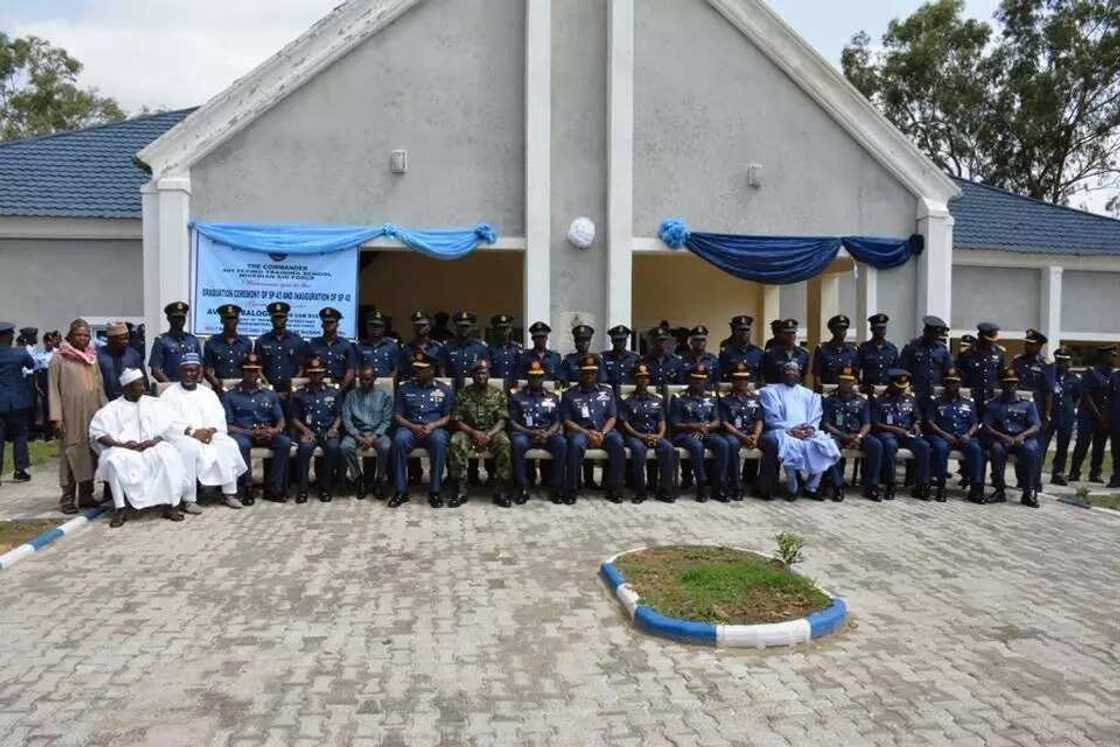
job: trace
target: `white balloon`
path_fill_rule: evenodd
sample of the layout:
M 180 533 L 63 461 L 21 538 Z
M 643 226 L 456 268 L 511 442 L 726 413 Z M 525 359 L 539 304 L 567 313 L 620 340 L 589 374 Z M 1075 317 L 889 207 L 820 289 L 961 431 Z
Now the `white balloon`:
M 580 249 L 588 249 L 594 242 L 596 234 L 596 227 L 593 221 L 586 217 L 579 217 L 573 221 L 569 229 L 567 237 L 570 243 L 574 246 Z

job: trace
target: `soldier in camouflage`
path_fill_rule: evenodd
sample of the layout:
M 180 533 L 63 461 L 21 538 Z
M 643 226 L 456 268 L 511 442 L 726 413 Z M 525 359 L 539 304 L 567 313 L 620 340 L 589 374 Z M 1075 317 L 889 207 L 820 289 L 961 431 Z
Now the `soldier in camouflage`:
M 512 504 L 506 490 L 512 476 L 511 443 L 505 431 L 508 408 L 507 398 L 503 389 L 489 386 L 490 364 L 485 358 L 480 358 L 472 365 L 472 383 L 459 390 L 452 418 L 458 430 L 451 436 L 448 459 L 449 475 L 455 484 L 455 494 L 449 505 L 458 506 L 466 502 L 467 475 L 470 458 L 486 451 L 495 459 L 496 474 L 494 502 L 501 507 L 508 507 Z

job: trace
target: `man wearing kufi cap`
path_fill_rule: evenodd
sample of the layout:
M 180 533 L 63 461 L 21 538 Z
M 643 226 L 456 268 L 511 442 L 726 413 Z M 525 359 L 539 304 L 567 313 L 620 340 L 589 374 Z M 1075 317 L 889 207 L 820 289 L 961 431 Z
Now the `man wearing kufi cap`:
M 1037 437 L 1042 426 L 1035 403 L 1020 398 L 1017 391 L 1020 382 L 1013 368 L 1008 368 L 1000 373 L 1001 393 L 989 402 L 984 415 L 984 428 L 988 435 L 989 450 L 992 467 L 994 492 L 986 499 L 990 503 L 1005 502 L 1005 472 L 1007 457 L 1010 453 L 1016 457 L 1015 471 L 1022 494 L 1021 503 L 1029 507 L 1038 508 L 1035 486 L 1037 463 L 1041 458 Z
M 222 326 L 220 334 L 212 335 L 206 340 L 203 352 L 204 376 L 214 392 L 220 394 L 224 391 L 223 380 L 238 379 L 241 373 L 241 366 L 246 357 L 253 352 L 253 344 L 249 337 L 239 334 L 238 329 L 242 309 L 234 304 L 222 304 L 217 310 Z
M 432 362 L 433 368 L 433 376 L 438 375 L 438 368 L 443 344 L 432 338 L 432 323 L 427 313 L 422 310 L 416 310 L 409 316 L 413 327 L 413 338 L 401 346 L 398 373 L 399 380 L 404 381 L 412 378 L 414 374 L 413 365 L 417 353 L 423 353 L 426 359 Z
M 473 372 L 476 361 L 487 359 L 488 352 L 487 346 L 476 337 L 477 317 L 472 311 L 458 311 L 452 317 L 455 327 L 455 335 L 444 344 L 440 352 L 440 364 L 445 376 L 452 378 L 456 392 L 462 388 L 467 378 Z
M 883 497 L 887 500 L 893 500 L 896 492 L 896 456 L 899 448 L 906 448 L 913 454 L 915 482 L 911 495 L 922 500 L 929 500 L 930 460 L 931 446 L 922 436 L 923 406 L 910 391 L 911 375 L 909 371 L 899 368 L 890 370 L 888 374 L 891 384 L 883 394 L 874 401 L 872 415 L 874 432 L 883 445 L 882 477 L 884 485 Z
M 359 360 L 359 371 L 364 367 L 368 366 L 372 368 L 376 378 L 391 378 L 395 376 L 400 359 L 400 345 L 395 339 L 386 335 L 386 320 L 381 311 L 374 309 L 365 314 L 365 337 L 357 346 L 357 353 Z
M 197 483 L 207 487 L 220 487 L 224 504 L 233 509 L 241 509 L 242 505 L 237 497 L 239 478 L 249 470 L 238 445 L 228 434 L 225 409 L 215 392 L 199 384 L 202 377 L 202 361 L 195 353 L 187 353 L 180 361 L 180 381 L 165 390 L 159 399 L 173 411 L 183 429 L 169 439 L 180 452 L 189 477 L 183 505 L 184 511 L 191 514 L 201 513 L 197 500 Z
M 0 322 L 0 464 L 2 464 L 7 440 L 12 440 L 14 449 L 14 482 L 25 482 L 31 479 L 26 470 L 31 466 L 28 443 L 28 428 L 33 401 L 24 373 L 35 366 L 32 356 L 24 348 L 13 345 L 14 325 L 7 322 Z
M 810 361 L 810 355 L 808 351 L 797 344 L 796 339 L 798 328 L 798 321 L 791 319 L 781 320 L 778 326 L 774 345 L 767 348 L 763 358 L 763 375 L 767 384 L 778 384 L 785 382 L 785 363 L 796 362 L 802 381 L 808 372 Z
M 923 320 L 923 334 L 905 345 L 900 355 L 898 367 L 910 373 L 913 391 L 920 404 L 924 405 L 942 383 L 944 373 L 954 365 L 953 357 L 942 341 L 942 336 L 950 329 L 945 321 L 935 316 L 925 316 Z
M 562 397 L 561 412 L 567 434 L 567 493 L 565 502 L 573 503 L 577 501 L 581 468 L 587 448 L 604 449 L 609 457 L 605 480 L 608 500 L 615 503 L 622 502 L 621 487 L 625 458 L 623 437 L 615 428 L 617 421 L 617 409 L 614 395 L 609 386 L 598 385 L 599 365 L 596 356 L 587 355 L 580 362 L 580 384 L 568 389 Z
M 931 446 L 931 468 L 932 478 L 937 487 L 936 498 L 940 503 L 947 500 L 948 461 L 951 450 L 964 453 L 967 483 L 969 487 L 968 500 L 977 503 L 984 503 L 984 454 L 983 445 L 978 435 L 981 424 L 977 416 L 977 409 L 973 400 L 963 397 L 960 391 L 962 377 L 955 367 L 945 372 L 943 393 L 931 401 L 927 409 L 925 425 L 927 431 L 925 439 Z
M 749 370 L 751 378 L 756 381 L 761 381 L 762 362 L 764 351 L 751 342 L 751 333 L 754 319 L 747 315 L 736 315 L 730 320 L 731 334 L 726 345 L 721 348 L 718 364 L 719 368 L 719 377 L 721 381 L 729 382 L 733 380 L 731 374 L 740 363 L 745 364 Z
M 187 303 L 179 301 L 167 305 L 164 310 L 170 329 L 153 340 L 148 363 L 152 378 L 159 382 L 178 381 L 180 357 L 190 351 L 202 356 L 202 346 L 198 338 L 185 331 L 187 316 L 190 307 Z
M 194 470 L 186 467 L 180 453 L 169 441 L 182 433 L 184 427 L 174 410 L 158 399 L 144 394 L 145 378 L 138 369 L 126 369 L 119 378 L 123 396 L 104 406 L 94 415 L 89 428 L 90 438 L 99 454 L 95 479 L 105 481 L 111 488 L 114 510 L 110 526 L 116 528 L 125 522 L 129 506 L 135 510 L 164 505 L 164 518 L 180 522 L 184 517 L 178 506 L 194 480 Z
M 410 452 L 415 448 L 422 448 L 428 451 L 430 466 L 429 504 L 434 508 L 444 507 L 444 501 L 441 492 L 449 439 L 447 430 L 455 404 L 454 392 L 443 384 L 435 381 L 436 361 L 418 348 L 409 364 L 414 378 L 399 387 L 394 405 L 395 421 L 398 427 L 393 437 L 390 459 L 394 467 L 395 494 L 388 503 L 389 508 L 396 508 L 409 500 L 407 462 Z
M 318 497 L 321 502 L 331 502 L 343 465 L 341 446 L 341 403 L 342 395 L 336 387 L 326 385 L 324 381 L 327 370 L 326 363 L 314 356 L 306 363 L 305 370 L 308 382 L 292 396 L 290 425 L 297 444 L 297 473 L 299 483 L 295 503 L 304 503 L 308 500 L 310 463 L 317 448 L 323 452 L 322 469 L 318 476 Z
M 850 327 L 850 319 L 844 314 L 834 316 L 828 320 L 827 327 L 832 335 L 831 339 L 817 345 L 812 355 L 812 371 L 818 391 L 823 391 L 823 385 L 833 385 L 837 383 L 839 372 L 846 368 L 854 368 L 857 362 L 857 352 L 855 346 L 847 342 L 847 334 Z
M 254 353 L 247 357 L 242 365 L 242 378 L 237 386 L 227 391 L 223 399 L 229 434 L 238 445 L 245 463 L 251 465 L 251 449 L 255 447 L 271 449 L 271 463 L 265 487 L 265 499 L 283 503 L 287 501 L 287 475 L 292 441 L 287 434 L 287 423 L 279 394 L 260 385 L 262 366 L 261 359 Z M 246 506 L 253 505 L 256 499 L 251 484 L 251 471 L 241 475 L 241 503 Z
M 997 343 L 999 332 L 999 326 L 990 322 L 981 322 L 978 326 L 977 343 L 959 356 L 957 366 L 962 376 L 962 385 L 966 388 L 970 389 L 982 421 L 987 402 L 994 396 L 998 388 L 1000 372 L 1006 368 L 1006 361 L 1003 349 Z
M 727 490 L 730 500 L 741 501 L 744 494 L 743 474 L 741 470 L 740 449 L 758 449 L 765 423 L 761 404 L 758 394 L 751 386 L 754 371 L 746 361 L 738 361 L 728 373 L 732 386 L 731 391 L 719 398 L 719 415 L 723 432 L 722 436 L 728 447 Z
M 1082 395 L 1082 374 L 1071 370 L 1073 354 L 1067 347 L 1060 347 L 1054 352 L 1055 368 L 1052 413 L 1053 431 L 1056 437 L 1056 447 L 1051 473 L 1051 484 L 1062 486 L 1069 484 L 1065 474 L 1073 430 L 1077 420 L 1077 408 Z M 1113 446 L 1118 443 L 1114 439 Z
M 882 444 L 872 432 L 872 410 L 870 401 L 856 391 L 857 375 L 854 367 L 848 365 L 837 373 L 837 389 L 833 394 L 825 398 L 822 405 L 823 413 L 821 428 L 835 439 L 840 449 L 860 450 L 863 455 L 863 497 L 877 502 L 881 501 L 878 485 L 881 472 Z M 841 459 L 830 471 L 832 499 L 841 502 L 845 496 L 845 460 Z
M 616 397 L 620 394 L 622 385 L 635 383 L 634 373 L 641 360 L 639 354 L 626 348 L 633 332 L 625 325 L 616 325 L 607 331 L 612 347 L 600 355 L 601 363 L 603 367 L 603 380 L 614 389 Z
M 581 377 L 581 367 L 583 359 L 590 355 L 595 358 L 598 368 L 597 383 L 606 383 L 606 375 L 598 355 L 590 352 L 590 346 L 593 339 L 595 330 L 591 325 L 581 323 L 572 328 L 572 337 L 575 348 L 574 352 L 564 355 L 561 366 L 561 378 L 569 386 L 577 384 Z
M 649 387 L 651 376 L 648 366 L 639 362 L 634 371 L 635 389 L 621 404 L 621 430 L 626 434 L 625 443 L 630 452 L 631 479 L 634 490 L 632 503 L 642 503 L 648 498 L 647 487 L 647 457 L 649 449 L 655 449 L 658 479 L 656 487 L 656 499 L 662 502 L 671 502 L 675 500 L 672 487 L 676 454 L 671 443 L 666 438 L 667 428 L 663 398 Z
M 532 344 L 521 356 L 518 367 L 518 379 L 528 379 L 527 374 L 533 361 L 539 363 L 544 371 L 545 381 L 555 381 L 562 380 L 562 374 L 561 369 L 562 359 L 559 353 L 548 348 L 548 344 L 551 327 L 543 321 L 536 321 L 528 328 Z
M 652 348 L 649 355 L 644 360 L 651 373 L 651 386 L 658 387 L 663 385 L 684 383 L 683 360 L 674 352 L 675 346 L 675 340 L 671 330 L 666 326 L 659 326 L 653 331 Z
M 508 409 L 511 428 L 512 462 L 513 477 L 515 485 L 514 503 L 521 505 L 527 501 L 528 475 L 527 454 L 530 449 L 546 449 L 552 458 L 552 470 L 550 476 L 550 498 L 553 504 L 567 503 L 569 497 L 565 491 L 565 476 L 567 441 L 563 433 L 560 397 L 544 388 L 545 370 L 539 361 L 532 361 L 528 367 L 526 384 L 511 396 Z
M 302 366 L 306 343 L 300 335 L 288 329 L 290 306 L 287 302 L 278 301 L 268 304 L 266 309 L 270 317 L 272 329 L 257 338 L 253 351 L 259 359 L 264 380 L 270 384 L 281 400 L 286 401 L 290 398 L 292 379 L 298 377 Z
M 1078 411 L 1077 436 L 1071 464 L 1069 482 L 1080 481 L 1081 468 L 1091 445 L 1090 467 L 1088 478 L 1089 482 L 1102 482 L 1102 467 L 1106 441 L 1109 436 L 1110 424 L 1108 419 L 1110 383 L 1115 367 L 1117 346 L 1111 345 L 1098 349 L 1096 364 L 1084 373 L 1082 379 L 1082 396 Z
M 886 371 L 897 366 L 900 353 L 897 347 L 886 338 L 890 317 L 884 313 L 876 313 L 867 318 L 871 334 L 870 339 L 860 344 L 857 349 L 857 374 L 865 394 L 872 395 L 876 386 L 888 384 Z
M 1045 455 L 1048 451 L 1053 432 L 1051 427 L 1055 370 L 1054 365 L 1043 357 L 1041 351 L 1048 341 L 1047 336 L 1035 329 L 1026 329 L 1024 341 L 1024 352 L 1012 360 L 1011 367 L 1018 377 L 1020 390 L 1031 392 L 1041 420 L 1041 428 L 1037 437 L 1041 454 Z M 1035 490 L 1042 490 L 1041 478 L 1042 460 L 1040 458 L 1036 478 Z
M 491 375 L 503 381 L 507 392 L 515 386 L 518 373 L 518 367 L 524 348 L 521 343 L 513 339 L 513 316 L 508 314 L 498 314 L 491 317 L 491 326 L 493 343 L 488 346 L 487 357 L 491 364 Z
M 708 390 L 713 373 L 702 363 L 692 369 L 688 376 L 688 387 L 686 391 L 673 395 L 670 401 L 669 420 L 673 435 L 673 445 L 686 450 L 695 479 L 696 501 L 705 502 L 710 497 L 721 502 L 727 502 L 730 498 L 728 470 L 732 445 L 722 437 L 717 398 Z M 715 472 L 709 475 L 705 462 L 705 450 L 712 451 L 715 463 Z
M 127 326 L 122 322 L 112 322 L 106 326 L 107 340 L 105 345 L 97 349 L 97 357 L 106 396 L 109 401 L 119 398 L 121 394 L 119 379 L 125 369 L 135 369 L 144 374 L 143 356 L 129 345 L 129 336 Z M 147 377 L 145 373 L 145 381 L 147 385 Z
M 343 393 L 349 390 L 355 377 L 359 362 L 357 349 L 353 343 L 338 334 L 339 323 L 343 316 L 341 312 L 331 307 L 327 307 L 320 310 L 319 314 L 321 322 L 322 334 L 309 340 L 304 354 L 305 359 L 318 358 L 325 367 L 325 375 Z

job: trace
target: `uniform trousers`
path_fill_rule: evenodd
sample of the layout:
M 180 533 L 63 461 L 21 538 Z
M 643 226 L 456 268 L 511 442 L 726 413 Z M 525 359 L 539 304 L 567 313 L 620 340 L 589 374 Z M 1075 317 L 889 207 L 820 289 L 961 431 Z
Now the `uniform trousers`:
M 1070 469 L 1070 474 L 1080 475 L 1086 455 L 1090 454 L 1090 464 L 1089 475 L 1096 476 L 1102 471 L 1106 442 L 1109 436 L 1108 431 L 1100 429 L 1095 419 L 1081 418 L 1077 422 L 1076 439 Z
M 267 486 L 276 493 L 282 492 L 285 488 L 290 457 L 291 439 L 286 435 L 281 433 L 273 437 L 268 447 L 272 452 L 271 463 L 267 476 Z M 229 434 L 237 442 L 243 458 L 250 469 L 240 477 L 242 487 L 247 487 L 251 482 L 252 470 L 251 451 L 253 444 L 248 434 Z
M 724 441 L 727 456 L 726 481 L 727 486 L 737 493 L 743 492 L 744 487 L 743 483 L 744 479 L 743 473 L 741 451 L 745 446 L 732 434 L 727 433 L 717 435 Z
M 1053 461 L 1051 475 L 1064 475 L 1069 455 L 1069 448 L 1073 433 L 1073 425 L 1066 427 L 1060 426 L 1052 431 L 1056 439 L 1055 456 Z M 1114 439 L 1114 449 L 1116 444 Z
M 930 444 L 920 436 L 898 436 L 892 433 L 878 433 L 874 436 L 882 443 L 883 450 L 882 465 L 883 481 L 887 484 L 894 484 L 896 480 L 896 457 L 899 447 L 909 449 L 913 455 L 915 484 L 922 485 L 928 485 L 930 477 L 930 457 L 931 453 Z
M 449 439 L 448 464 L 449 477 L 461 483 L 466 480 L 471 457 L 478 452 L 467 432 L 455 432 Z M 501 432 L 494 435 L 485 451 L 491 455 L 490 460 L 494 466 L 488 469 L 488 475 L 492 478 L 496 477 L 500 483 L 508 483 L 511 478 L 511 442 L 507 433 Z
M 876 488 L 882 469 L 883 445 L 878 436 L 869 433 L 863 438 L 861 449 L 863 463 L 862 468 L 862 484 L 864 488 Z M 842 458 L 829 470 L 834 486 L 842 486 L 846 485 L 845 478 L 846 459 Z M 838 441 L 837 446 L 843 451 L 843 447 Z
M 991 438 L 989 446 L 989 453 L 992 465 L 993 477 L 993 487 L 1001 489 L 1005 487 L 1005 481 L 1004 477 L 1008 453 L 1016 456 L 1016 472 L 1019 488 L 1024 489 L 1033 489 L 1034 478 L 1040 458 L 1039 443 L 1036 439 L 1031 438 L 1016 446 L 1009 446 L 998 440 Z
M 342 438 L 340 445 L 341 451 L 348 468 L 349 475 L 354 479 L 365 479 L 367 485 L 385 480 L 389 453 L 391 446 L 390 438 L 386 435 L 374 436 L 374 448 L 376 452 L 375 472 L 371 473 L 363 469 L 362 448 L 357 439 L 350 434 Z M 362 437 L 368 437 L 374 434 L 362 433 Z
M 723 486 L 727 478 L 730 458 L 731 446 L 720 434 L 711 434 L 703 437 L 696 434 L 687 434 L 683 433 L 676 436 L 673 440 L 673 445 L 686 449 L 698 485 Z M 705 449 L 710 450 L 713 454 L 715 465 L 715 474 L 708 476 L 705 461 Z
M 647 489 L 647 482 L 646 465 L 649 448 L 645 440 L 632 436 L 626 436 L 625 445 L 630 451 L 630 472 L 633 489 L 643 495 Z M 654 447 L 656 456 L 657 474 L 657 491 L 667 493 L 672 489 L 676 453 L 671 443 L 664 438 L 659 438 Z
M 441 490 L 449 440 L 448 433 L 442 428 L 434 430 L 431 434 L 422 437 L 415 434 L 407 428 L 400 426 L 393 436 L 390 454 L 390 461 L 392 465 L 395 490 L 399 493 L 407 492 L 408 477 L 407 466 L 409 454 L 414 448 L 423 448 L 428 452 L 430 464 L 430 481 L 429 492 L 434 494 Z
M 523 489 L 529 485 L 527 459 L 526 455 L 529 450 L 535 448 L 542 448 L 548 451 L 552 458 L 548 477 L 551 490 L 556 494 L 564 489 L 564 481 L 568 443 L 566 438 L 560 433 L 553 434 L 542 444 L 535 444 L 529 436 L 524 433 L 516 432 L 511 435 L 511 450 L 513 479 L 516 486 Z
M 931 451 L 931 471 L 933 479 L 939 486 L 944 487 L 948 479 L 948 463 L 950 452 L 953 448 L 947 440 L 939 436 L 928 435 L 924 438 L 929 444 Z M 983 475 L 984 467 L 984 446 L 978 438 L 971 438 L 960 451 L 964 454 L 965 473 L 971 486 L 982 486 L 984 479 Z
M 608 463 L 606 471 L 606 489 L 616 490 L 621 486 L 624 467 L 626 459 L 623 438 L 616 430 L 605 434 L 601 448 L 608 453 Z M 569 491 L 574 493 L 577 488 L 585 453 L 589 446 L 588 438 L 584 433 L 575 432 L 567 435 L 567 445 L 566 486 Z
M 776 488 L 778 479 L 779 459 L 779 443 L 777 431 L 768 431 L 763 433 L 759 441 L 759 448 L 762 453 L 762 457 L 759 464 L 758 489 L 764 493 L 773 492 Z
M 323 453 L 322 472 L 317 476 L 320 489 L 328 491 L 333 490 L 336 477 L 343 463 L 341 446 L 339 437 L 328 437 L 325 432 L 315 432 L 311 442 L 307 443 L 301 440 L 297 441 L 297 472 L 300 491 L 306 491 L 309 484 L 311 463 L 316 447 L 322 448 Z
M 29 434 L 29 424 L 31 417 L 31 410 L 15 410 L 0 414 L 0 465 L 2 465 L 7 439 L 13 441 L 13 460 L 15 472 L 29 469 L 30 462 L 28 442 Z

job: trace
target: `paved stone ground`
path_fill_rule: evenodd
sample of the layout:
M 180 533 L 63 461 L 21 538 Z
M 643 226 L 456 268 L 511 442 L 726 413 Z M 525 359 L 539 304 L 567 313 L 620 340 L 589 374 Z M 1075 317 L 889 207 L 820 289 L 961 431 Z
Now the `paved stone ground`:
M 180 745 L 459 744 L 651 745 L 668 744 L 1012 744 L 1120 744 L 1120 553 L 1120 519 L 1045 500 L 1041 509 L 922 503 L 907 498 L 880 506 L 856 499 L 833 503 L 611 505 L 594 498 L 569 508 L 538 501 L 508 511 L 480 498 L 457 511 L 434 511 L 416 502 L 394 512 L 373 501 L 254 506 L 238 513 L 215 507 L 179 525 L 146 516 L 111 531 L 103 521 L 0 574 L 0 744 Z M 714 542 L 769 550 L 782 529 L 802 533 L 809 541 L 804 571 L 850 602 L 853 626 L 837 636 L 788 651 L 720 651 L 660 641 L 634 631 L 596 574 L 599 561 L 617 551 L 660 542 Z

